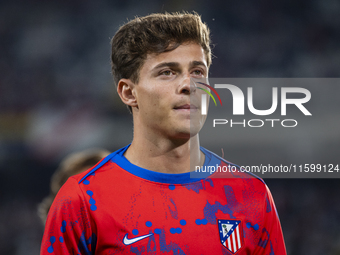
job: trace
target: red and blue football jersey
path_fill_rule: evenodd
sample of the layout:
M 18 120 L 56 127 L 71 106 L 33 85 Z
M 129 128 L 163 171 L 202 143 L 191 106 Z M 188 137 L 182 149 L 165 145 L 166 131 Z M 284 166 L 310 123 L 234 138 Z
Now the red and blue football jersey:
M 167 174 L 146 170 L 130 163 L 124 156 L 127 146 L 111 154 L 88 171 L 69 178 L 57 195 L 49 212 L 41 247 L 41 254 L 180 254 L 229 254 L 271 254 L 280 255 L 286 253 L 281 227 L 271 193 L 262 180 L 249 174 L 240 172 L 219 176 L 215 174 L 208 177 L 191 178 L 190 173 L 176 174 Z M 205 155 L 204 167 L 216 165 L 223 167 L 232 164 L 205 149 L 200 148 Z

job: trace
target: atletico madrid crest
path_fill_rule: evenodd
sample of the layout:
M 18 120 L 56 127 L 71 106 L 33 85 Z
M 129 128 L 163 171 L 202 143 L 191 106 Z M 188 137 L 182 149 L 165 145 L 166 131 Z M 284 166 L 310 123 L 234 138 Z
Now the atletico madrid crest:
M 239 220 L 217 220 L 219 230 L 220 240 L 223 246 L 225 246 L 228 250 L 234 254 L 240 250 L 243 244 L 243 238 L 241 225 L 241 221 Z

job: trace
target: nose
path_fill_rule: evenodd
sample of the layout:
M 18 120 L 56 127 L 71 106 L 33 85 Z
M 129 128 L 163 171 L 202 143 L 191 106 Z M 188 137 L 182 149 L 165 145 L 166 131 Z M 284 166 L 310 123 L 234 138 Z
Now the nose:
M 190 79 L 190 76 L 186 76 L 181 82 L 179 88 L 179 93 L 182 94 L 190 94 L 196 91 L 196 85 L 193 80 Z

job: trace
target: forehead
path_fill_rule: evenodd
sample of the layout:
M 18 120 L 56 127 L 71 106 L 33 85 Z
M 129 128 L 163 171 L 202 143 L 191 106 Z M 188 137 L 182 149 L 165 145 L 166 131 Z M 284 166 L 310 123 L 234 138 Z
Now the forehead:
M 199 45 L 195 43 L 185 43 L 187 44 L 182 44 L 175 49 L 170 51 L 158 54 L 152 53 L 153 54 L 148 54 L 143 66 L 142 69 L 151 69 L 158 65 L 159 63 L 164 62 L 172 62 L 177 63 L 184 66 L 194 61 L 201 62 L 207 67 L 207 62 L 205 54 L 203 48 Z

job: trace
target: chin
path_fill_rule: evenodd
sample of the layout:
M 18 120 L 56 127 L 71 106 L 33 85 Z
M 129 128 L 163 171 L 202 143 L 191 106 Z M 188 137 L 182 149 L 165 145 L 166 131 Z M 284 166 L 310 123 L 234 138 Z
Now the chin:
M 177 125 L 173 126 L 172 127 L 169 131 L 170 137 L 172 137 L 178 139 L 189 139 L 197 135 L 202 128 L 204 121 L 201 120 L 203 119 L 198 119 L 198 118 L 194 120 L 193 119 L 184 121 L 180 123 L 178 122 L 177 121 Z
M 201 128 L 197 127 L 196 128 L 190 127 L 186 127 L 188 128 L 182 129 L 177 130 L 176 134 L 174 136 L 181 139 L 189 139 L 197 135 L 199 132 Z
M 203 126 L 204 122 L 205 121 L 203 121 L 200 119 L 201 120 L 191 121 L 190 126 L 190 132 L 192 135 L 193 136 L 199 133 Z

